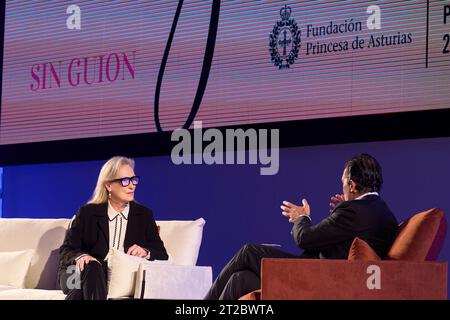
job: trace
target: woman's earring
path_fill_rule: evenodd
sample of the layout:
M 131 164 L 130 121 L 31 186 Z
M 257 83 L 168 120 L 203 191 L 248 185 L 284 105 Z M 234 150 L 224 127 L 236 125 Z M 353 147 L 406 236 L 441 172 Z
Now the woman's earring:
M 111 199 L 111 191 L 109 191 L 108 196 L 109 199 Z

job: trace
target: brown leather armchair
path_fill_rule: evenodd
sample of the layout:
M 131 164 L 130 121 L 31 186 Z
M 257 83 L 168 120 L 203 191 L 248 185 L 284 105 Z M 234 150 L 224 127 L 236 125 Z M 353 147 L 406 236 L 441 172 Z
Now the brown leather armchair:
M 415 215 L 401 223 L 398 234 L 386 257 L 380 259 L 367 243 L 360 239 L 356 238 L 349 252 L 349 260 L 286 259 L 263 259 L 261 269 L 261 289 L 241 297 L 242 300 L 266 299 L 275 300 L 281 299 L 292 300 L 303 299 L 307 300 L 316 299 L 332 300 L 349 299 L 410 299 L 414 300 L 441 299 L 447 299 L 447 284 L 448 262 L 435 262 L 443 246 L 447 229 L 447 221 L 443 212 L 438 209 L 432 209 Z

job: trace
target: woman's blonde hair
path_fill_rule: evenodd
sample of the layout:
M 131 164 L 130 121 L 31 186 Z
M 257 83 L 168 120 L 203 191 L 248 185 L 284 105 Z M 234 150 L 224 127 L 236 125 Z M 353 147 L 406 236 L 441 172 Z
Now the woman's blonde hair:
M 96 187 L 93 193 L 92 197 L 88 202 L 88 204 L 95 204 L 106 203 L 108 200 L 108 192 L 106 188 L 105 183 L 114 179 L 118 171 L 122 166 L 127 165 L 134 169 L 135 161 L 132 159 L 120 156 L 115 156 L 107 161 L 103 166 L 100 171 L 97 182 Z

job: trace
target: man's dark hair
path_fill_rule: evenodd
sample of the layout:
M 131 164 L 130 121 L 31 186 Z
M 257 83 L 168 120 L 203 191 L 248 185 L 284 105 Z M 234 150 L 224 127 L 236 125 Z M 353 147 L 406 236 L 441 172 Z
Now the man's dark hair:
M 370 155 L 363 153 L 350 159 L 346 164 L 345 168 L 347 169 L 348 181 L 353 180 L 356 184 L 356 190 L 363 193 L 370 192 L 376 192 L 380 191 L 383 183 L 382 173 L 382 169 L 380 165 L 376 159 Z

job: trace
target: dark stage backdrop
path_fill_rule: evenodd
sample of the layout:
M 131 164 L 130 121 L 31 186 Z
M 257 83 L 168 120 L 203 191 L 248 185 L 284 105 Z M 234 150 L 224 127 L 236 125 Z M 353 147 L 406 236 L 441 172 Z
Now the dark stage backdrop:
M 205 218 L 206 222 L 198 265 L 212 265 L 215 276 L 232 255 L 245 243 L 278 243 L 287 251 L 298 252 L 289 233 L 290 225 L 281 214 L 279 207 L 283 200 L 298 202 L 305 196 L 311 204 L 313 221 L 318 222 L 328 214 L 329 196 L 342 190 L 340 179 L 345 161 L 356 153 L 365 152 L 373 154 L 383 165 L 385 182 L 382 194 L 400 221 L 415 213 L 434 207 L 441 207 L 449 216 L 450 212 L 449 193 L 450 171 L 448 167 L 450 160 L 450 138 L 428 139 L 334 145 L 282 149 L 280 153 L 280 170 L 276 176 L 259 176 L 259 167 L 247 165 L 192 165 L 174 166 L 169 156 L 136 158 L 136 171 L 143 177 L 136 194 L 137 200 L 153 209 L 157 219 L 188 219 Z M 103 161 L 14 166 L 4 167 L 3 204 L 3 217 L 71 217 L 80 205 L 87 201 L 94 187 L 98 173 Z M 450 242 L 449 236 L 440 257 L 441 261 L 448 261 L 450 256 Z

